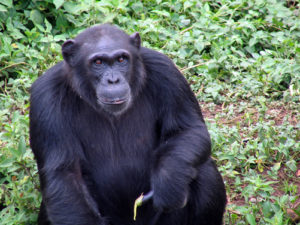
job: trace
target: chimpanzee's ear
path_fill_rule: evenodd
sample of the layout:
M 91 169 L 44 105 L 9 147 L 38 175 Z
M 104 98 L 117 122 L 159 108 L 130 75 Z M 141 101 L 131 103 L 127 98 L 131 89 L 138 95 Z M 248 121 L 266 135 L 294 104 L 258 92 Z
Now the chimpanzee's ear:
M 135 33 L 131 35 L 130 34 L 130 39 L 131 43 L 139 49 L 141 45 L 141 40 L 140 36 L 138 32 Z
M 62 46 L 62 54 L 64 59 L 68 64 L 72 66 L 74 63 L 74 58 L 73 58 L 78 48 L 78 44 L 72 39 L 65 41 Z

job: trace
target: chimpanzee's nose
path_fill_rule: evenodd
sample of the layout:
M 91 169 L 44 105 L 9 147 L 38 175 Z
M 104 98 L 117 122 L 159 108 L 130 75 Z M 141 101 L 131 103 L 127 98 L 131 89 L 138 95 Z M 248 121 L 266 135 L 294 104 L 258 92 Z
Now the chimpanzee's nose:
M 111 75 L 107 77 L 106 78 L 106 82 L 109 84 L 117 84 L 121 81 L 120 80 L 118 76 Z

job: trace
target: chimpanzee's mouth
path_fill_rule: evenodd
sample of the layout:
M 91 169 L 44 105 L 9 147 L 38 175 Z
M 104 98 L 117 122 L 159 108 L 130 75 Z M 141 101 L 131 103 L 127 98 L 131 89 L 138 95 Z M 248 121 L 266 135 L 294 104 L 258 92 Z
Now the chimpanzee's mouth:
M 122 104 L 126 102 L 128 98 L 126 97 L 124 98 L 116 98 L 114 99 L 102 98 L 98 100 L 103 104 L 108 105 L 118 105 Z

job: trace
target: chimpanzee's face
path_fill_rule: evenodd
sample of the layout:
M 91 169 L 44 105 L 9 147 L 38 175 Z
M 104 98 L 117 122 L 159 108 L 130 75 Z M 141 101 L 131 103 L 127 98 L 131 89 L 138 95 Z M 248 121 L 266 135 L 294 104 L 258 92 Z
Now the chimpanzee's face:
M 77 43 L 77 39 L 73 40 L 69 40 L 65 42 L 62 48 L 65 60 L 73 72 L 79 81 L 76 83 L 87 83 L 86 79 L 92 88 L 96 99 L 96 104 L 107 112 L 114 114 L 120 114 L 128 108 L 132 100 L 132 92 L 130 84 L 133 75 L 134 59 L 132 53 L 132 49 L 138 50 L 139 46 L 135 46 L 134 43 L 140 43 L 139 35 L 137 33 L 131 36 L 122 34 L 119 37 L 115 34 L 102 34 L 102 36 L 94 36 Z

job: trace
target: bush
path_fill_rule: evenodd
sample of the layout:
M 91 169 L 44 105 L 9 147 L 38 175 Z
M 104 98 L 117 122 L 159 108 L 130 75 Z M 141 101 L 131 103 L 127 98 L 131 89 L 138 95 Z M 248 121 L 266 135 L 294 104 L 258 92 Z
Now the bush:
M 60 47 L 64 40 L 74 37 L 80 31 L 95 24 L 109 22 L 115 24 L 130 33 L 140 32 L 144 46 L 156 49 L 171 57 L 190 82 L 192 88 L 202 105 L 213 143 L 213 154 L 226 183 L 229 203 L 225 219 L 225 224 L 294 224 L 300 215 L 299 168 L 300 155 L 299 136 L 300 36 L 299 2 L 290 0 L 285 1 L 273 0 L 232 0 L 210 1 L 186 0 L 149 0 L 145 1 L 127 0 L 45 0 L 22 1 L 2 0 L 0 4 L 0 148 L 0 224 L 35 224 L 40 201 L 39 184 L 36 165 L 29 146 L 28 131 L 29 89 L 34 80 L 47 69 L 62 59 Z

